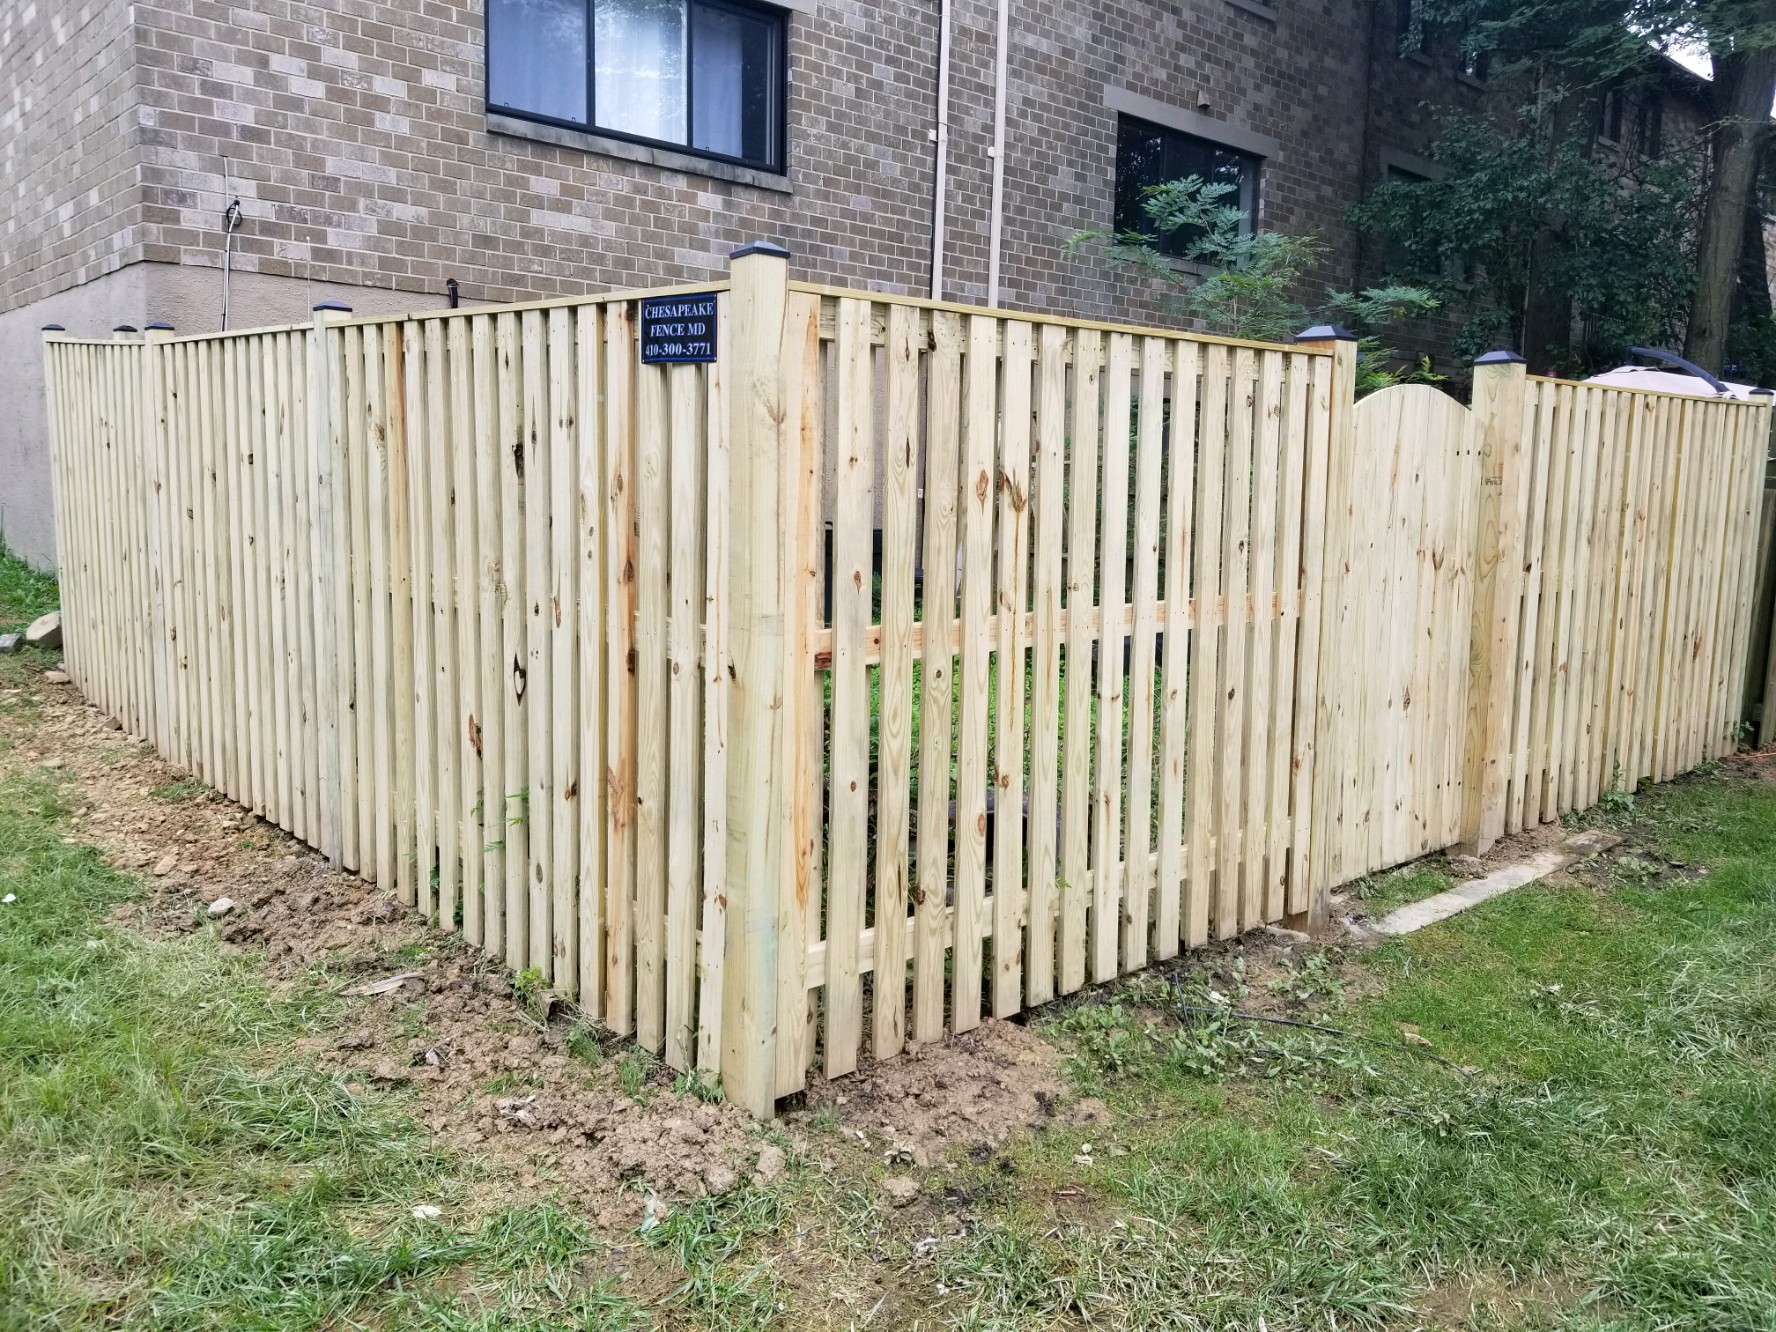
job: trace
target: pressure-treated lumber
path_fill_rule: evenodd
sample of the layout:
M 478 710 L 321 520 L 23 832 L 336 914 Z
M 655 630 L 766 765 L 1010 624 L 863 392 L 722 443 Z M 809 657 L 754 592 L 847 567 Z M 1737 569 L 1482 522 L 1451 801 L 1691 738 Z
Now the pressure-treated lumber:
M 1481 365 L 1473 410 L 1427 385 L 1396 386 L 1355 402 L 1355 346 L 1332 333 L 1286 348 L 790 285 L 785 257 L 766 245 L 736 255 L 733 281 L 675 293 L 714 299 L 714 362 L 644 363 L 636 292 L 381 318 L 321 310 L 308 326 L 217 335 L 44 341 L 69 668 L 88 696 L 178 764 L 552 991 L 752 1109 L 877 1059 L 1264 923 L 1315 924 L 1333 884 L 1458 842 L 1501 836 L 1732 750 L 1753 652 L 1769 406 L 1527 378 L 1514 362 Z

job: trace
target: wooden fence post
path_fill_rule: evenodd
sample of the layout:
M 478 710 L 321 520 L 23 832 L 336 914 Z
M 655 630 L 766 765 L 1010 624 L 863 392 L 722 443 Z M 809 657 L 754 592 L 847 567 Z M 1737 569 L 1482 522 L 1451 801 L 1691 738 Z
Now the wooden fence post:
M 1479 456 L 1478 524 L 1473 583 L 1460 847 L 1471 855 L 1484 854 L 1502 834 L 1516 672 L 1519 603 L 1523 580 L 1523 533 L 1518 519 L 1523 481 L 1523 409 L 1527 371 L 1522 357 L 1502 349 L 1484 354 L 1475 361 L 1471 426 Z
M 788 298 L 788 251 L 761 240 L 733 252 L 726 341 L 718 350 L 728 391 L 730 508 L 728 573 L 729 769 L 738 779 L 727 783 L 726 882 L 721 1069 L 725 1095 L 760 1118 L 774 1110 L 781 887 L 788 871 L 790 831 L 782 817 L 781 788 L 795 770 L 784 712 L 789 693 L 786 623 L 789 560 L 795 549 L 791 448 L 783 346 Z
M 1353 474 L 1357 443 L 1355 417 L 1356 335 L 1336 326 L 1318 325 L 1297 336 L 1297 345 L 1330 353 L 1329 430 L 1321 587 L 1317 590 L 1319 626 L 1318 642 L 1302 641 L 1300 653 L 1317 653 L 1314 675 L 1314 732 L 1303 761 L 1302 789 L 1310 793 L 1309 850 L 1304 862 L 1306 907 L 1284 915 L 1286 927 L 1314 932 L 1325 924 L 1329 894 L 1340 868 L 1328 852 L 1334 846 L 1351 741 L 1347 718 L 1346 676 L 1357 665 L 1348 636 L 1353 609 L 1351 530 L 1354 505 Z M 1287 896 L 1292 905 L 1302 900 L 1293 885 Z

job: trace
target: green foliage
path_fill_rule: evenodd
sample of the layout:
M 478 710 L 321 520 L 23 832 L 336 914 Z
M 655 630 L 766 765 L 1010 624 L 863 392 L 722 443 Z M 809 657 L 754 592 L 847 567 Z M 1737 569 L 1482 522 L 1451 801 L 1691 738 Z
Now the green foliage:
M 1167 306 L 1216 334 L 1284 344 L 1314 321 L 1309 309 L 1300 299 L 1326 249 L 1317 237 L 1255 229 L 1244 232 L 1242 210 L 1223 201 L 1234 187 L 1192 176 L 1152 187 L 1143 205 L 1151 226 L 1150 232 L 1082 232 L 1068 239 L 1067 253 L 1100 244 L 1112 268 L 1149 279 L 1167 294 Z M 1437 308 L 1439 298 L 1420 286 L 1394 284 L 1353 293 L 1328 292 L 1319 304 L 1326 318 L 1352 324 L 1359 335 L 1358 396 L 1401 381 L 1434 381 L 1428 366 L 1391 368 L 1398 356 L 1381 341 L 1380 330 Z M 1182 230 L 1195 236 L 1186 253 L 1186 263 L 1208 269 L 1204 274 L 1182 266 L 1156 246 L 1153 238 Z
M 1577 347 L 1525 347 L 1538 366 L 1573 376 L 1620 364 L 1629 345 L 1668 345 L 1680 340 L 1694 282 L 1693 235 L 1702 197 L 1694 160 L 1626 162 L 1594 158 L 1577 132 L 1550 145 L 1536 126 L 1505 128 L 1462 117 L 1447 122 L 1431 156 L 1449 170 L 1440 180 L 1385 183 L 1353 210 L 1355 225 L 1387 239 L 1416 272 L 1466 271 L 1464 281 L 1438 280 L 1437 287 L 1463 321 L 1458 350 L 1467 357 L 1500 345 L 1521 345 L 1527 301 L 1570 307 L 1585 331 Z
M 0 538 L 0 632 L 9 632 L 23 627 L 36 618 L 58 607 L 59 591 L 54 575 L 34 569 L 10 550 Z

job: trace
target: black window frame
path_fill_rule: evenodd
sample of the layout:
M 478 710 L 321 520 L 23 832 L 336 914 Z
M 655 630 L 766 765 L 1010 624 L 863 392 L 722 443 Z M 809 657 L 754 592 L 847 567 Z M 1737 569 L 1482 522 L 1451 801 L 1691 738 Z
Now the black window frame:
M 484 112 L 581 132 L 781 176 L 788 175 L 789 55 L 790 11 L 780 6 L 746 0 L 686 0 L 685 74 L 685 125 L 688 140 L 695 122 L 696 87 L 694 46 L 696 25 L 692 13 L 698 6 L 771 21 L 776 30 L 773 57 L 772 93 L 775 100 L 770 159 L 756 159 L 730 155 L 597 125 L 596 65 L 597 55 L 595 0 L 586 0 L 586 119 L 580 122 L 502 105 L 492 98 L 492 56 L 495 39 L 491 4 L 484 5 Z
M 1170 258 L 1184 262 L 1202 262 L 1170 248 L 1173 242 L 1148 230 L 1144 221 L 1142 227 L 1130 228 L 1121 225 L 1122 182 L 1121 178 L 1122 140 L 1125 126 L 1199 144 L 1217 152 L 1244 159 L 1250 164 L 1251 174 L 1250 203 L 1243 207 L 1244 217 L 1241 235 L 1251 235 L 1258 229 L 1262 196 L 1265 155 L 1199 134 L 1165 125 L 1134 114 L 1119 112 L 1117 118 L 1117 132 L 1113 163 L 1112 192 L 1112 229 L 1119 234 L 1131 230 L 1139 231 L 1148 237 L 1156 250 Z M 1162 184 L 1181 177 L 1172 176 L 1158 182 Z

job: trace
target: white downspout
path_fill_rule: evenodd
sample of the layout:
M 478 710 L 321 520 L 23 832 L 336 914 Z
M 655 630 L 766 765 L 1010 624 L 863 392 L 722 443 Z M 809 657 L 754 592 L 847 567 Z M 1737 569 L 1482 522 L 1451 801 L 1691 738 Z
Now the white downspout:
M 1003 204 L 1009 21 L 1009 0 L 999 0 L 997 19 L 997 51 L 996 58 L 994 128 L 991 154 L 993 163 L 989 247 L 989 278 L 988 306 L 1000 306 L 1001 240 L 1003 213 Z
M 935 162 L 930 299 L 941 301 L 944 296 L 945 239 L 949 97 L 951 58 L 951 29 L 950 0 L 939 0 L 940 8 L 939 58 L 937 75 L 938 91 L 935 129 L 932 136 L 935 144 Z

